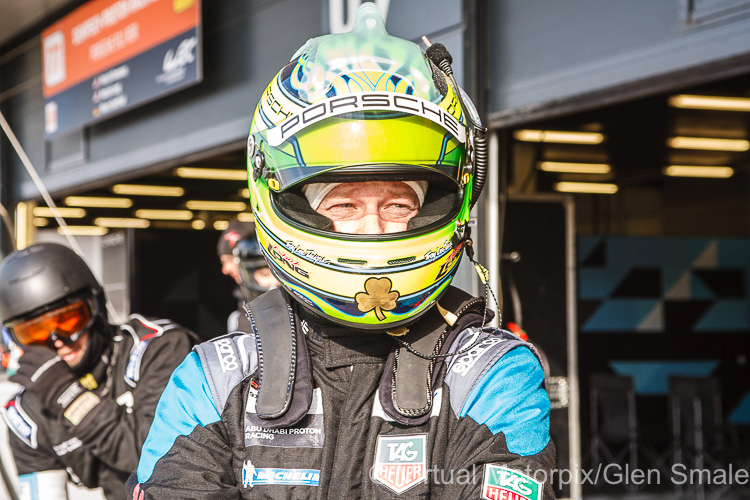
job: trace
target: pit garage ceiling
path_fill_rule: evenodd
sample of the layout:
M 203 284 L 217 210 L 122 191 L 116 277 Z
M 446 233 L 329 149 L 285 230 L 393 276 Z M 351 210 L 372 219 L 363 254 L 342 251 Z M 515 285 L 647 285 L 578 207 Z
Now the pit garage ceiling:
M 67 4 L 72 4 L 72 0 L 2 0 L 0 3 L 0 46 L 8 42 L 14 37 L 35 24 L 43 20 L 46 16 Z

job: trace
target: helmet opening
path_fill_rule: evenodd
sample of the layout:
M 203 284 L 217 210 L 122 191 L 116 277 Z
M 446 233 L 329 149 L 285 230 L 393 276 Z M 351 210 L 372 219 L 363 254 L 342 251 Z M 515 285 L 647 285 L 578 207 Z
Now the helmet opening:
M 388 173 L 358 173 L 354 170 L 347 168 L 345 173 L 338 169 L 337 173 L 320 175 L 313 178 L 310 182 L 362 182 L 387 180 L 391 181 L 428 180 L 428 186 L 423 203 L 418 213 L 408 222 L 406 231 L 393 233 L 364 235 L 334 232 L 332 220 L 320 214 L 313 209 L 302 192 L 303 184 L 299 184 L 290 189 L 280 193 L 271 192 L 271 203 L 276 212 L 290 225 L 325 236 L 348 239 L 384 241 L 391 239 L 401 239 L 405 236 L 415 236 L 429 232 L 455 218 L 461 209 L 461 198 L 457 184 L 452 180 L 443 175 L 423 171 L 407 171 Z

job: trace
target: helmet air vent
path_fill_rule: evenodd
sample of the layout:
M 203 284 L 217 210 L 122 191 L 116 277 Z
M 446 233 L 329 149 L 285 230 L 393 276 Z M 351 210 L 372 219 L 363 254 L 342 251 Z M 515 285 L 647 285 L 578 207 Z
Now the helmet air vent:
M 410 263 L 415 261 L 416 260 L 416 256 L 410 256 L 412 257 L 408 257 L 399 259 L 394 259 L 386 262 L 390 265 L 401 265 Z
M 353 259 L 343 258 L 338 258 L 337 260 L 338 262 L 343 264 L 358 265 L 366 265 L 368 261 L 364 260 Z

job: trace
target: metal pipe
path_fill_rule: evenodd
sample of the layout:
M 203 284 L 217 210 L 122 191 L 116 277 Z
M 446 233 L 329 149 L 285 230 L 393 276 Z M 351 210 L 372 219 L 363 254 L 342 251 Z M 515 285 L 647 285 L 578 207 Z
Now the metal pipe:
M 501 245 L 499 210 L 499 143 L 497 130 L 489 132 L 489 155 L 488 176 L 490 180 L 486 187 L 486 221 L 484 227 L 487 253 L 486 264 L 489 270 L 489 285 L 497 295 L 500 308 L 502 306 L 500 283 L 500 261 Z M 497 314 L 490 324 L 496 327 L 500 325 L 498 321 L 501 311 Z
M 576 278 L 575 237 L 575 215 L 573 198 L 568 197 L 565 204 L 566 232 L 566 250 L 565 254 L 567 282 L 566 300 L 567 310 L 567 337 L 568 361 L 567 365 L 569 396 L 568 416 L 569 438 L 569 462 L 573 477 L 570 486 L 570 500 L 580 500 L 582 496 L 581 473 L 581 458 L 580 407 L 578 369 L 577 322 L 576 305 L 577 301 Z

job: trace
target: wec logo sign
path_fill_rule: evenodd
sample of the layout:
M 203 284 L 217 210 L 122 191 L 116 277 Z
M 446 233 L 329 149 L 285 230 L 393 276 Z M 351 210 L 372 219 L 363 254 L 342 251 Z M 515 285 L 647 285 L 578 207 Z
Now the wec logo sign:
M 192 37 L 182 40 L 176 50 L 170 49 L 167 51 L 163 60 L 162 68 L 163 72 L 167 73 L 178 70 L 194 62 L 196 58 L 194 50 L 197 45 L 197 38 L 193 35 Z

